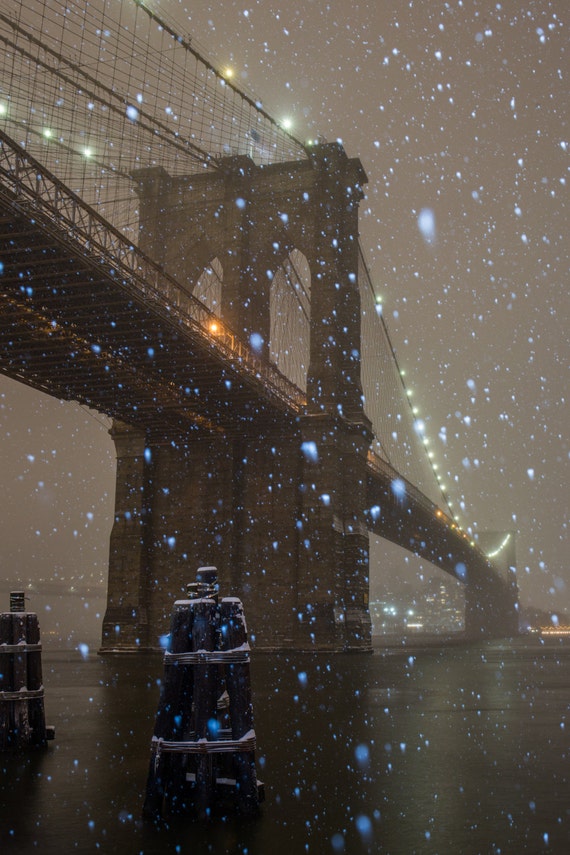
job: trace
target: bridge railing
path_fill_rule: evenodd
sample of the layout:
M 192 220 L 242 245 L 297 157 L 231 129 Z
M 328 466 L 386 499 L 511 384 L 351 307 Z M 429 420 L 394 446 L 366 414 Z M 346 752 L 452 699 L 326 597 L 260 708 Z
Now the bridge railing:
M 305 397 L 302 391 L 270 364 L 260 359 L 210 310 L 129 241 L 116 229 L 2 131 L 0 129 L 0 177 L 4 186 L 12 195 L 10 202 L 14 202 L 29 214 L 42 215 L 42 226 L 60 243 L 64 234 L 83 250 L 83 254 L 95 268 L 104 268 L 106 273 L 115 279 L 120 287 L 148 299 L 163 316 L 178 321 L 192 335 L 208 341 L 210 347 L 226 361 L 263 383 L 267 391 L 298 413 L 305 405 Z

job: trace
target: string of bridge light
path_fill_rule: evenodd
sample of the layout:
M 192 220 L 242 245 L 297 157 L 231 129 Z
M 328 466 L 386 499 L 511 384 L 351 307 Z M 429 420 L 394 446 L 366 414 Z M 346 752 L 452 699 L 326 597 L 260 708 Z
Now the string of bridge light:
M 424 448 L 429 464 L 438 483 L 444 501 L 454 521 L 457 522 L 457 518 L 452 509 L 453 503 L 448 494 L 438 470 L 438 465 L 435 461 L 435 457 L 434 452 L 429 449 L 429 440 L 425 431 L 425 423 L 423 419 L 419 417 L 419 411 L 417 406 L 413 403 L 411 399 L 413 395 L 412 389 L 408 386 L 405 380 L 406 373 L 404 369 L 401 369 L 396 361 L 399 374 L 408 404 L 412 413 L 414 430 L 415 430 Z
M 438 465 L 435 461 L 435 453 L 428 448 L 429 440 L 425 432 L 425 422 L 420 416 L 418 408 L 412 401 L 413 392 L 405 380 L 406 375 L 405 370 L 400 367 L 387 326 L 383 311 L 383 299 L 375 291 L 365 258 L 362 246 L 360 244 L 360 251 L 361 259 L 367 273 L 366 280 L 374 301 L 378 318 L 381 324 L 404 392 L 404 396 L 409 406 L 412 417 L 412 423 L 414 430 L 422 445 L 430 467 L 437 482 L 444 503 L 448 510 L 455 527 L 461 530 L 458 524 L 458 519 L 453 510 L 453 502 L 449 497 L 441 476 L 438 471 Z

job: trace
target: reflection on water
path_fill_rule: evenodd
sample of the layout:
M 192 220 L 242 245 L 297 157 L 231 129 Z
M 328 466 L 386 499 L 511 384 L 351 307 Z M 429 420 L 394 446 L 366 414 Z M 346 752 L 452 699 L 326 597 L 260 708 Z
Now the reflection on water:
M 252 654 L 258 776 L 265 782 L 266 800 L 257 820 L 201 823 L 179 819 L 156 826 L 142 821 L 141 813 L 162 668 L 161 657 L 82 657 L 77 653 L 44 653 L 46 722 L 56 727 L 56 738 L 46 750 L 21 756 L 0 754 L 0 852 L 83 853 L 243 853 L 249 855 L 285 855 L 334 853 L 567 853 L 570 836 L 570 641 L 532 639 L 482 645 L 378 650 L 372 655 Z

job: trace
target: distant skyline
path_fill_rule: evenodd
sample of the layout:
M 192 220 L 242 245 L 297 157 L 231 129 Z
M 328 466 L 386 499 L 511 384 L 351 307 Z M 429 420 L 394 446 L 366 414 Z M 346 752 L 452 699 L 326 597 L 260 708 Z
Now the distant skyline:
M 568 4 L 563 0 L 440 2 L 342 2 L 181 2 L 153 0 L 157 13 L 174 22 L 223 65 L 232 65 L 238 85 L 245 86 L 277 120 L 290 119 L 296 138 L 341 139 L 348 156 L 360 157 L 369 179 L 361 209 L 361 238 L 399 360 L 462 525 L 473 530 L 516 530 L 520 600 L 548 610 L 570 612 L 570 569 L 568 561 L 569 459 L 567 389 L 570 348 L 568 225 Z M 114 493 L 114 451 L 105 419 L 73 405 L 62 404 L 0 376 L 1 478 L 3 498 L 0 531 L 2 575 L 22 584 L 33 577 L 60 573 L 101 580 L 105 577 Z M 429 566 L 386 545 L 375 544 L 372 586 L 401 575 L 406 582 L 428 572 Z

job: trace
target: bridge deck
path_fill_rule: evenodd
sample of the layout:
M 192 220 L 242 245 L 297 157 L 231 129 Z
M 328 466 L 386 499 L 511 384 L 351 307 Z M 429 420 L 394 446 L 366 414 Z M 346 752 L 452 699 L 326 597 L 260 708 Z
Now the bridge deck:
M 157 436 L 165 431 L 184 434 L 199 427 L 216 431 L 244 430 L 255 418 L 257 431 L 264 419 L 290 421 L 299 409 L 299 391 L 269 366 L 253 360 L 241 342 L 228 343 L 228 330 L 223 337 L 184 314 L 167 295 L 137 281 L 86 242 L 78 242 L 71 227 L 66 230 L 29 198 L 19 198 L 8 186 L 0 186 L 0 238 L 2 257 L 0 332 L 0 370 L 8 376 L 63 399 L 78 401 L 109 415 L 141 426 Z

